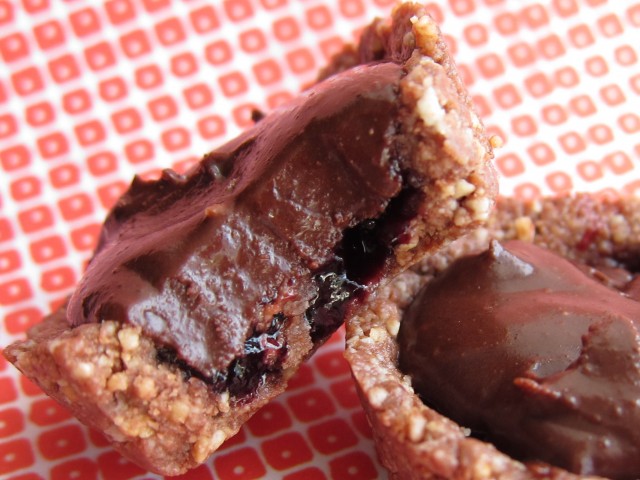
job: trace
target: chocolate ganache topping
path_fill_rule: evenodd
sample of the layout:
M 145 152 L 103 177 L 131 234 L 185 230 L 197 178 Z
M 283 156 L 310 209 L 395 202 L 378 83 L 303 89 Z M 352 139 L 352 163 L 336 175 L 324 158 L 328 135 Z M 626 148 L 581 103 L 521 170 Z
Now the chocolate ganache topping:
M 640 475 L 640 301 L 605 284 L 620 286 L 620 274 L 612 280 L 607 274 L 577 267 L 569 261 L 532 244 L 514 241 L 501 245 L 494 241 L 487 252 L 459 259 L 423 289 L 406 312 L 399 334 L 400 369 L 412 377 L 413 386 L 426 404 L 471 430 L 473 435 L 492 442 L 503 451 L 524 461 L 541 461 L 581 474 L 594 474 L 619 479 L 635 479 Z
M 222 388 L 253 389 L 261 371 L 276 371 L 287 356 L 286 339 L 280 330 L 291 316 L 307 316 L 313 341 L 328 336 L 342 321 L 340 310 L 348 299 L 381 277 L 386 253 L 374 245 L 359 254 L 368 267 L 360 271 L 344 238 L 356 245 L 369 245 L 364 237 L 381 234 L 380 218 L 387 208 L 393 209 L 394 199 L 408 196 L 398 152 L 390 140 L 396 132 L 398 83 L 404 71 L 400 65 L 383 63 L 358 67 L 320 83 L 291 104 L 260 120 L 254 128 L 205 157 L 201 163 L 185 176 L 166 170 L 158 181 L 135 180 L 107 218 L 98 247 L 79 286 L 68 306 L 68 317 L 73 325 L 110 320 L 134 323 L 159 344 L 159 358 L 178 364 L 189 373 Z

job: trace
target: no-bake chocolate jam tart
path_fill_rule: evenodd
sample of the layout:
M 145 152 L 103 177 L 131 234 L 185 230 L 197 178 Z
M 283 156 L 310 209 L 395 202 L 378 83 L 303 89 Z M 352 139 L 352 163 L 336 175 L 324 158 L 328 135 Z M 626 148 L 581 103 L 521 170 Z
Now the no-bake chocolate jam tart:
M 28 338 L 4 349 L 5 357 L 51 396 L 69 408 L 82 422 L 104 432 L 115 448 L 146 469 L 168 475 L 178 474 L 203 462 L 259 408 L 282 391 L 298 367 L 343 321 L 344 317 L 378 287 L 429 252 L 486 221 L 495 193 L 495 181 L 490 163 L 491 146 L 461 84 L 436 25 L 418 4 L 400 3 L 389 20 L 375 22 L 364 31 L 360 45 L 341 54 L 323 73 L 324 79 L 284 107 L 259 120 L 253 129 L 209 154 L 185 176 L 166 170 L 157 181 L 136 179 L 108 215 L 95 252 L 78 287 L 65 305 L 28 332 Z
M 403 274 L 347 319 L 347 356 L 361 399 L 373 429 L 379 456 L 395 479 L 573 479 L 593 475 L 626 480 L 640 478 L 640 275 L 640 198 L 600 199 L 584 194 L 531 201 L 499 198 L 486 226 L 456 241 Z

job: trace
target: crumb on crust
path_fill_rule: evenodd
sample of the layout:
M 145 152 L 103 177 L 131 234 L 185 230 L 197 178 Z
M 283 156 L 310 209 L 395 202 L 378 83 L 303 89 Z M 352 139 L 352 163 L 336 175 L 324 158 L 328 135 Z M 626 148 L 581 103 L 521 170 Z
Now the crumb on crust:
M 294 352 L 281 376 L 261 385 L 258 395 L 248 401 L 232 397 L 228 391 L 215 392 L 204 382 L 194 377 L 189 378 L 176 366 L 159 361 L 154 341 L 143 334 L 139 327 L 114 321 L 85 324 L 69 330 L 64 309 L 60 309 L 29 331 L 27 340 L 13 344 L 4 350 L 5 356 L 52 397 L 65 406 L 84 423 L 104 433 L 116 449 L 146 469 L 169 475 L 177 475 L 203 462 L 228 438 L 234 435 L 245 421 L 270 399 L 284 390 L 288 378 L 294 373 L 302 360 L 300 352 Z M 285 335 L 296 339 L 301 351 L 307 352 L 312 348 L 304 320 L 300 318 L 298 324 L 289 325 Z
M 38 380 L 39 385 L 54 398 L 72 411 L 83 421 L 99 429 L 112 440 L 116 448 L 145 461 L 141 466 L 157 469 L 157 464 L 164 464 L 163 457 L 169 455 L 182 461 L 172 468 L 167 466 L 164 470 L 168 475 L 178 473 L 183 465 L 200 463 L 238 428 L 241 419 L 247 416 L 241 409 L 232 417 L 238 420 L 219 422 L 209 420 L 226 416 L 231 407 L 228 394 L 213 395 L 204 383 L 195 379 L 186 380 L 178 369 L 157 362 L 156 350 L 151 340 L 141 335 L 138 327 L 107 321 L 97 324 L 87 324 L 69 331 L 63 314 L 50 316 L 36 331 L 30 332 L 30 339 L 23 343 L 9 348 L 6 353 L 16 366 Z
M 444 242 L 454 239 L 484 223 L 489 216 L 497 190 L 495 172 L 490 162 L 493 156 L 492 142 L 486 137 L 482 123 L 476 114 L 438 27 L 421 5 L 406 1 L 394 9 L 390 22 L 377 22 L 363 33 L 363 39 L 368 39 L 367 45 L 383 49 L 388 57 L 405 61 L 407 73 L 400 82 L 401 99 L 405 107 L 403 119 L 404 144 L 409 146 L 412 157 L 418 160 L 413 175 L 430 180 L 421 188 L 424 198 L 418 215 L 410 229 L 414 237 L 396 250 L 396 257 L 401 265 L 411 264 L 426 253 L 431 252 Z M 359 61 L 371 61 L 381 54 L 373 48 L 365 48 L 361 47 L 357 53 Z M 412 26 L 408 32 L 393 27 L 404 22 Z

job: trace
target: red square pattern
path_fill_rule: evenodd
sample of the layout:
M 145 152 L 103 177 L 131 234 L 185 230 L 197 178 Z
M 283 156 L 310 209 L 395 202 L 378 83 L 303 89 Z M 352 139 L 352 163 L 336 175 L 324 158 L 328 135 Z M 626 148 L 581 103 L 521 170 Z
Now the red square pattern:
M 84 52 L 85 60 L 89 67 L 91 69 L 95 71 L 103 70 L 114 65 L 116 60 L 115 54 L 112 47 L 109 43 L 103 41 L 89 47 Z
M 90 8 L 85 8 L 75 11 L 69 15 L 69 19 L 72 29 L 76 36 L 83 37 L 100 32 L 101 26 L 100 21 L 97 13 L 94 9 Z
M 0 57 L 7 63 L 13 62 L 29 55 L 29 49 L 27 41 L 25 37 L 22 33 L 14 33 L 1 38 L 0 39 Z
M 0 115 L 0 139 L 10 137 L 17 133 L 18 129 L 18 125 L 16 120 L 14 116 L 10 114 Z
M 266 474 L 266 470 L 256 451 L 252 448 L 242 448 L 226 454 L 217 455 L 213 461 L 214 467 L 220 478 L 232 480 L 242 480 L 252 478 L 260 478 Z
M 260 29 L 254 28 L 245 31 L 240 34 L 238 39 L 241 48 L 247 52 L 252 53 L 257 52 L 264 49 L 267 45 L 267 41 L 265 35 Z
M 51 470 L 51 480 L 64 480 L 75 479 L 98 480 L 98 465 L 93 461 L 86 458 L 75 458 L 55 464 Z
M 60 263 L 72 250 L 88 257 L 100 234 L 96 210 L 110 207 L 129 184 L 130 169 L 147 178 L 161 171 L 157 158 L 184 171 L 197 160 L 196 143 L 217 144 L 234 128 L 252 125 L 251 111 L 272 109 L 292 98 L 291 78 L 309 82 L 324 58 L 336 53 L 369 19 L 372 5 L 388 8 L 391 0 L 337 0 L 333 9 L 319 2 L 288 10 L 293 0 L 227 0 L 203 3 L 175 0 L 108 0 L 87 4 L 71 3 L 58 19 L 48 0 L 20 0 L 14 4 L 0 0 L 0 59 L 9 69 L 0 83 L 0 103 L 15 99 L 21 106 L 0 112 L 0 168 L 8 177 L 1 201 L 19 206 L 15 217 L 0 218 L 0 274 L 9 274 L 0 283 L 0 303 L 8 307 L 3 319 L 8 334 L 19 335 L 42 318 L 42 306 L 59 302 L 77 280 L 78 272 Z M 541 193 L 570 191 L 582 182 L 610 184 L 611 175 L 627 191 L 640 191 L 640 183 L 619 176 L 635 171 L 640 143 L 627 148 L 625 141 L 640 132 L 640 115 L 624 107 L 640 92 L 637 46 L 624 38 L 628 30 L 640 24 L 640 8 L 599 0 L 553 0 L 549 3 L 496 0 L 444 0 L 426 5 L 438 22 L 460 22 L 450 50 L 476 53 L 458 61 L 460 76 L 471 89 L 478 111 L 487 121 L 489 132 L 526 140 L 522 148 L 514 148 L 515 141 L 496 153 L 496 165 L 505 181 L 515 180 L 514 194 L 527 198 Z M 286 399 L 264 407 L 210 463 L 182 478 L 229 478 L 243 478 L 280 472 L 284 478 L 376 478 L 377 471 L 371 457 L 354 449 L 362 438 L 370 436 L 340 347 L 322 351 L 292 379 Z M 10 463 L 0 458 L 0 475 L 23 480 L 35 476 L 13 473 L 34 463 L 35 448 L 43 459 L 52 459 L 49 475 L 55 480 L 74 478 L 131 478 L 144 472 L 110 450 L 100 451 L 94 459 L 78 457 L 89 443 L 103 449 L 107 445 L 74 424 L 65 424 L 69 414 L 24 379 L 8 386 L 0 379 L 0 403 L 13 402 L 21 395 L 33 396 L 28 413 L 8 404 L 0 412 L 0 449 L 12 452 Z M 32 444 L 12 442 L 28 422 L 41 428 Z M 12 29 L 18 14 L 32 22 L 23 32 Z M 321 468 L 304 464 L 319 454 L 330 456 Z M 13 247 L 12 239 L 24 233 L 26 250 Z M 38 268 L 33 280 L 22 273 L 26 263 Z M 566 29 L 549 31 L 548 25 L 566 20 Z M 244 448 L 249 435 L 260 442 L 258 448 Z M 331 30 L 337 25 L 350 26 L 345 37 Z M 572 171 L 557 165 L 566 157 L 573 159 Z M 48 296 L 43 305 L 34 308 L 34 298 L 43 293 Z M 45 191 L 57 195 L 51 203 L 41 201 Z M 85 181 L 95 182 L 94 192 L 83 191 Z M 64 220 L 64 233 L 55 228 L 56 218 Z M 189 125 L 180 123 L 183 113 L 194 118 Z M 186 46 L 193 37 L 201 44 L 194 50 Z M 520 179 L 541 172 L 539 181 Z M 580 51 L 580 61 L 569 60 L 573 51 Z M 597 47 L 608 38 L 609 52 Z M 146 131 L 147 127 L 158 128 L 153 139 Z M 311 33 L 315 44 L 304 43 Z M 114 70 L 126 64 L 126 73 Z M 28 61 L 37 54 L 41 62 Z M 588 92 L 584 85 L 598 85 Z M 497 40 L 504 48 L 492 48 Z
M 99 225 L 94 223 L 77 228 L 71 231 L 71 241 L 74 248 L 79 251 L 93 251 L 96 246 L 102 225 Z
M 31 405 L 29 413 L 29 420 L 40 426 L 53 425 L 68 419 L 72 417 L 69 411 L 60 404 L 49 397 L 34 401 Z
M 116 155 L 112 152 L 106 151 L 104 152 L 100 152 L 87 157 L 86 163 L 90 173 L 95 176 L 101 176 L 113 172 L 117 170 L 117 163 L 118 161 Z
M 74 271 L 67 267 L 60 267 L 51 270 L 45 271 L 41 276 L 40 284 L 45 292 L 49 292 L 68 291 L 74 286 L 77 280 Z
M 78 165 L 71 163 L 66 163 L 52 168 L 49 172 L 49 179 L 53 187 L 58 188 L 63 188 L 72 186 L 78 184 L 80 180 L 80 171 Z
M 6 251 L 0 251 L 0 274 L 8 273 L 16 270 L 21 267 L 22 263 L 18 251 L 14 250 L 8 250 Z
M 18 278 L 20 279 L 11 280 L 0 284 L 0 303 L 4 305 L 13 305 L 32 298 L 33 294 L 30 284 L 26 278 Z
M 288 398 L 287 402 L 293 413 L 297 419 L 304 422 L 308 422 L 322 418 L 335 413 L 335 407 L 329 395 L 324 390 L 313 388 L 299 394 Z
M 46 125 L 54 121 L 55 119 L 55 113 L 53 105 L 46 101 L 42 101 L 28 106 L 25 110 L 25 119 L 27 123 L 34 127 L 38 127 Z
M 19 438 L 0 443 L 0 451 L 4 453 L 0 458 L 0 475 L 8 474 L 17 470 L 29 467 L 34 463 L 34 455 L 29 441 L 25 438 Z
M 65 54 L 49 62 L 48 67 L 51 75 L 55 82 L 60 83 L 64 83 L 80 77 L 80 68 L 75 57 L 70 54 Z
M 14 200 L 19 201 L 27 200 L 38 196 L 41 192 L 41 182 L 37 177 L 31 176 L 20 178 L 10 183 L 10 191 Z
M 97 460 L 98 468 L 101 475 L 99 478 L 106 480 L 123 480 L 133 478 L 146 472 L 136 465 L 126 459 L 116 452 L 111 450 L 108 450 L 99 456 Z
M 330 464 L 331 477 L 336 479 L 371 480 L 378 478 L 378 473 L 370 457 L 362 452 L 352 452 L 332 460 Z
M 202 138 L 207 139 L 207 140 L 212 138 L 221 136 L 226 133 L 226 125 L 224 120 L 220 116 L 214 115 L 210 115 L 212 116 L 205 117 L 200 120 L 197 125 L 197 128 Z
M 34 26 L 33 31 L 37 44 L 42 50 L 46 50 L 60 46 L 66 41 L 65 32 L 63 27 L 59 21 L 55 20 L 51 20 Z
M 23 413 L 18 408 L 10 408 L 8 409 L 0 410 L 0 439 L 15 435 L 23 430 L 25 422 Z
M 119 40 L 120 46 L 125 55 L 131 58 L 135 58 L 147 54 L 151 51 L 151 45 L 145 30 L 138 29 L 121 36 Z
M 117 25 L 125 23 L 135 19 L 136 13 L 133 0 L 107 0 L 104 4 L 105 11 L 109 20 L 112 24 Z
M 357 435 L 353 431 L 347 422 L 341 419 L 336 418 L 325 421 L 319 424 L 312 425 L 308 430 L 308 434 L 311 441 L 316 450 L 326 455 L 334 453 L 355 446 L 358 441 Z
M 12 85 L 16 93 L 21 96 L 27 96 L 44 89 L 44 83 L 40 72 L 37 68 L 32 66 L 16 72 L 11 75 L 11 79 Z
M 34 241 L 29 247 L 32 259 L 37 263 L 45 263 L 58 258 L 63 258 L 67 253 L 67 249 L 64 240 L 58 236 L 50 236 Z
M 82 193 L 76 194 L 69 197 L 62 198 L 58 203 L 61 214 L 64 219 L 68 221 L 75 220 L 86 215 L 90 215 L 93 211 L 93 205 L 91 197 L 89 195 Z
M 185 40 L 186 36 L 184 29 L 179 18 L 171 17 L 160 22 L 155 25 L 155 32 L 160 43 L 166 46 L 177 44 L 182 42 Z
M 206 33 L 219 27 L 220 23 L 215 10 L 211 4 L 192 10 L 189 16 L 194 29 L 199 33 Z
M 210 105 L 213 101 L 213 94 L 209 86 L 203 83 L 200 83 L 187 88 L 183 92 L 184 97 L 187 104 L 191 109 L 198 109 Z
M 297 432 L 291 432 L 277 437 L 268 439 L 262 443 L 261 449 L 269 465 L 278 470 L 285 470 L 310 461 L 313 457 L 312 451 L 302 435 Z

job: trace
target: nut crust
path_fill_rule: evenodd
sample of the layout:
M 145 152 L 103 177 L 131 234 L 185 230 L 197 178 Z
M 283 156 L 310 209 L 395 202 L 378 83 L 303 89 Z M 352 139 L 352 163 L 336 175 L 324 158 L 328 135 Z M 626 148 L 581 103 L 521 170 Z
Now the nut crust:
M 269 398 L 284 390 L 284 384 L 266 385 L 263 395 L 253 403 L 243 404 L 234 401 L 228 393 L 214 394 L 205 383 L 195 378 L 187 379 L 178 368 L 158 362 L 156 348 L 150 339 L 140 334 L 139 327 L 108 321 L 83 325 L 70 330 L 64 310 L 60 310 L 29 331 L 29 339 L 8 347 L 4 352 L 8 359 L 37 382 L 46 393 L 71 410 L 78 419 L 104 433 L 115 448 L 146 469 L 174 475 L 184 471 L 185 467 L 201 463 L 229 437 L 236 433 L 244 421 Z
M 640 198 L 600 200 L 587 194 L 526 202 L 510 199 L 500 199 L 486 226 L 456 241 L 397 278 L 391 285 L 379 291 L 376 297 L 347 321 L 347 347 L 345 355 L 351 367 L 362 403 L 374 431 L 374 437 L 381 461 L 390 472 L 392 478 L 403 479 L 571 479 L 586 478 L 540 463 L 523 464 L 510 458 L 487 443 L 468 437 L 464 428 L 424 405 L 412 389 L 410 379 L 397 368 L 398 349 L 396 337 L 403 312 L 419 289 L 458 257 L 486 249 L 491 238 L 502 240 L 516 239 L 533 242 L 569 258 L 579 260 L 591 265 L 624 265 L 637 271 L 640 259 Z

